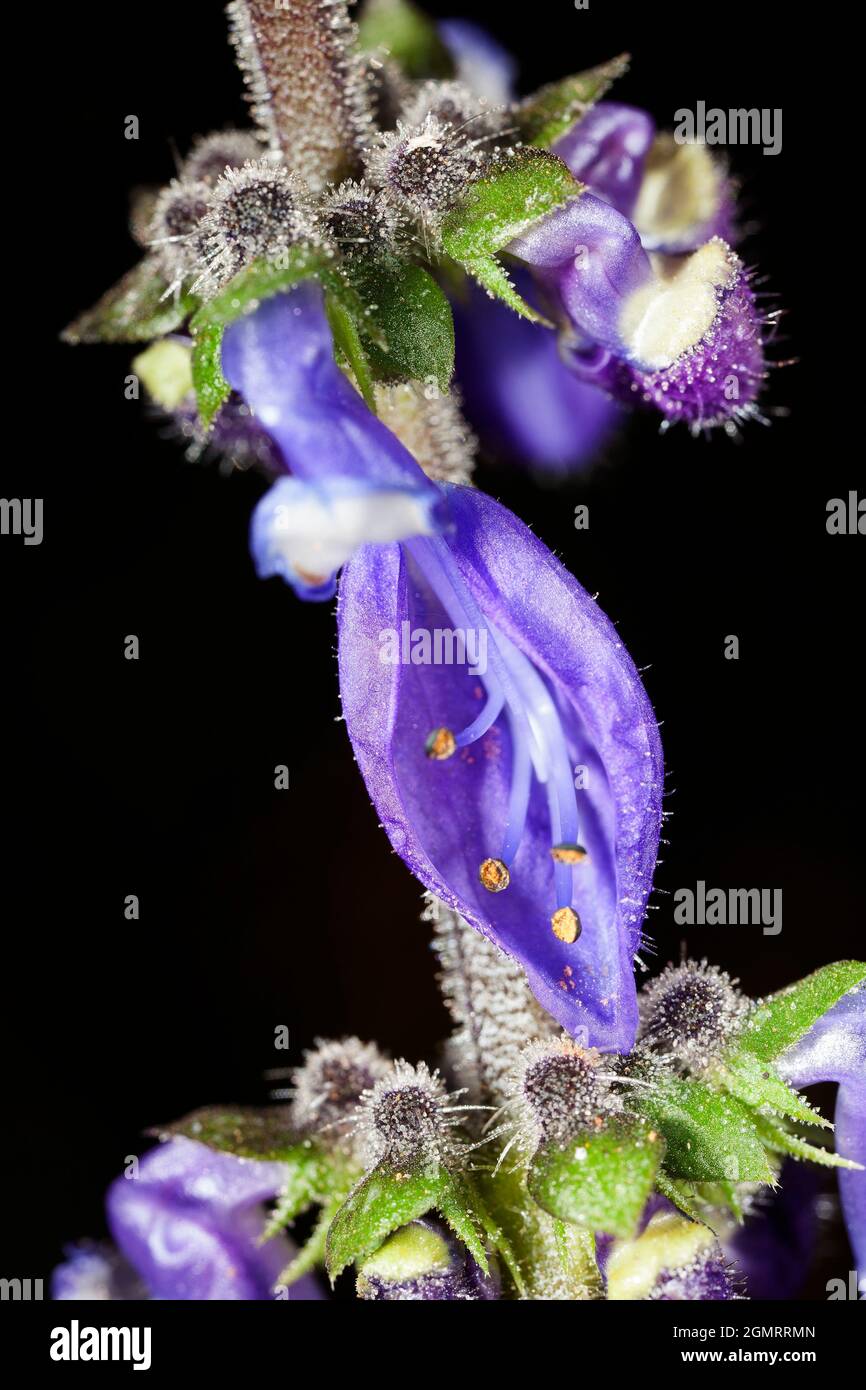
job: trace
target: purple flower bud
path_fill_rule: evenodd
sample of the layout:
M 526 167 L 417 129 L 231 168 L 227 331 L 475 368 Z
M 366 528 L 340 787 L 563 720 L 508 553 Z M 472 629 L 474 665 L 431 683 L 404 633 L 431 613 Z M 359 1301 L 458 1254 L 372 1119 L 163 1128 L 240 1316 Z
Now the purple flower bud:
M 633 404 L 656 408 L 672 423 L 681 419 L 696 431 L 722 424 L 731 426 L 755 413 L 755 401 L 766 373 L 756 302 L 741 262 L 726 243 L 716 237 L 686 257 L 648 256 L 633 223 L 594 195 L 586 193 L 570 201 L 511 243 L 508 250 L 531 266 L 542 290 L 571 324 L 568 359 L 582 378 Z
M 677 967 L 670 965 L 657 977 L 644 986 L 639 998 L 641 1020 L 640 1041 L 657 1052 L 669 1055 L 682 1065 L 698 1070 L 708 1067 L 731 1041 L 748 1013 L 750 1004 L 727 974 L 704 960 L 699 963 L 690 960 Z
M 553 145 L 552 149 L 565 163 L 576 178 L 626 216 L 632 215 L 644 175 L 644 164 L 655 134 L 655 126 L 651 116 L 640 109 L 613 102 L 603 102 L 596 105 Z

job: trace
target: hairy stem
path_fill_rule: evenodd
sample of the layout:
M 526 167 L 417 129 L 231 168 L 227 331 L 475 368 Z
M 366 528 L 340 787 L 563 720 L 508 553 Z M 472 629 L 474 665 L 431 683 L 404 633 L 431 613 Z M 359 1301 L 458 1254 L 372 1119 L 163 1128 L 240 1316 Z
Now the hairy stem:
M 349 19 L 345 0 L 234 0 L 228 5 L 230 35 L 246 85 L 256 123 L 270 148 L 281 153 L 285 164 L 316 192 L 329 182 L 358 171 L 361 152 L 374 131 L 363 64 L 356 52 L 356 27 Z
M 473 1103 L 498 1105 L 504 1101 L 504 1083 L 517 1062 L 521 1048 L 532 1039 L 557 1036 L 560 1030 L 554 1019 L 543 1010 L 529 990 L 522 968 L 432 895 L 424 914 L 434 929 L 434 948 L 442 965 L 439 980 L 445 1002 L 456 1027 L 449 1044 L 449 1056 L 459 1085 L 467 1087 Z

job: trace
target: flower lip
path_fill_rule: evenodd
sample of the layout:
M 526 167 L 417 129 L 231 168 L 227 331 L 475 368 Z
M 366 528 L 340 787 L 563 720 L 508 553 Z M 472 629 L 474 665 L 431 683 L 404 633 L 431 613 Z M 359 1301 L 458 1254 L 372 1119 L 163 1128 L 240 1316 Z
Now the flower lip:
M 263 576 L 280 575 L 304 598 L 321 599 L 334 595 L 336 570 L 362 543 L 384 543 L 415 535 L 430 535 L 448 525 L 447 507 L 440 488 L 427 477 L 397 437 L 374 415 L 337 365 L 321 287 L 310 280 L 261 303 L 254 312 L 235 321 L 226 331 L 222 357 L 223 373 L 277 444 L 291 476 L 279 479 L 258 504 L 252 520 L 251 541 L 258 572 Z

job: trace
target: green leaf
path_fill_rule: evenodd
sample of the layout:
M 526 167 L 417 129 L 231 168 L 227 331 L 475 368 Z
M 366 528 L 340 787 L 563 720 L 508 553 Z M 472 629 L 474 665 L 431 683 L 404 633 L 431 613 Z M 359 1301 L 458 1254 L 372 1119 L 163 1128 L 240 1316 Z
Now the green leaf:
M 751 1113 L 737 1098 L 714 1089 L 701 1081 L 670 1077 L 657 1081 L 653 1089 L 642 1093 L 639 1103 L 641 1111 L 663 1133 L 667 1147 L 665 1167 L 670 1177 L 702 1182 L 712 1182 L 724 1180 L 770 1182 L 773 1176 Z
M 332 1222 L 327 1238 L 326 1265 L 332 1283 L 347 1266 L 372 1254 L 394 1231 L 434 1209 L 440 1211 L 450 1226 L 469 1248 L 486 1274 L 488 1267 L 486 1253 L 478 1234 L 471 1190 L 464 1179 L 454 1176 L 442 1165 L 431 1165 L 406 1173 L 398 1171 L 384 1160 L 354 1187 Z
M 538 1150 L 531 1164 L 528 1180 L 529 1192 L 538 1204 L 556 1218 L 593 1230 L 628 1238 L 636 1232 L 644 1205 L 653 1188 L 656 1175 L 664 1154 L 664 1142 L 657 1132 L 629 1122 L 611 1121 L 605 1129 L 581 1135 L 565 1146 L 549 1145 Z
M 407 0 L 367 0 L 359 24 L 360 50 L 367 52 L 385 49 L 409 77 L 447 77 L 453 74 L 453 64 L 447 50 L 439 37 L 435 23 Z
M 327 295 L 326 300 L 326 312 L 336 349 L 342 354 L 351 370 L 367 405 L 375 414 L 376 408 L 373 381 L 367 356 L 355 321 L 343 302 L 334 295 Z
M 131 270 L 90 309 L 81 315 L 62 332 L 62 339 L 69 344 L 141 342 L 149 341 L 177 330 L 198 306 L 199 300 L 190 294 L 166 297 L 167 285 L 159 272 L 154 258 L 147 256 Z
M 758 1004 L 743 1032 L 737 1039 L 736 1051 L 746 1050 L 763 1061 L 771 1061 L 796 1042 L 846 993 L 866 978 L 866 963 L 855 961 L 841 961 L 826 966 Z
M 340 347 L 349 357 L 349 352 L 361 354 L 352 365 L 360 375 L 359 386 L 364 382 L 369 386 L 357 332 L 351 334 L 346 319 L 352 318 L 356 325 L 364 320 L 363 307 L 356 293 L 335 268 L 332 257 L 319 248 L 300 245 L 290 249 L 286 256 L 276 263 L 256 261 L 238 273 L 216 296 L 201 307 L 191 320 L 194 345 L 192 369 L 201 420 L 205 428 L 209 428 L 230 393 L 221 371 L 222 338 L 225 327 L 245 313 L 253 311 L 262 300 L 283 291 L 308 278 L 318 278 L 330 301 L 329 312 L 338 320 L 341 336 Z
M 172 1123 L 150 1129 L 147 1134 L 163 1139 L 180 1136 L 196 1140 L 215 1149 L 254 1159 L 286 1161 L 300 1150 L 312 1154 L 318 1152 L 307 1142 L 300 1143 L 290 1129 L 288 1106 L 271 1106 L 266 1108 L 243 1107 L 203 1107 Z
M 553 155 L 540 149 L 522 148 L 508 153 L 489 175 L 473 184 L 459 205 L 447 215 L 442 228 L 442 245 L 445 252 L 492 294 L 501 299 L 523 316 L 540 323 L 548 322 L 524 301 L 515 289 L 497 255 L 510 241 L 548 213 L 581 194 L 583 186 L 576 182 L 564 163 Z
M 221 370 L 221 356 L 224 327 L 220 322 L 199 327 L 195 336 L 191 367 L 198 411 L 203 427 L 208 430 L 232 391 Z
M 352 282 L 381 336 L 378 343 L 368 338 L 366 348 L 372 369 L 378 381 L 435 381 L 441 393 L 447 393 L 454 366 L 454 324 L 448 299 L 431 275 L 422 267 L 389 256 L 351 268 Z
M 765 1145 L 775 1152 L 788 1155 L 824 1166 L 863 1171 L 863 1165 L 839 1155 L 832 1151 L 815 1146 L 780 1124 L 775 1123 L 767 1117 L 758 1117 L 758 1128 Z
M 560 80 L 545 86 L 519 103 L 515 113 L 516 121 L 522 138 L 531 145 L 546 147 L 573 126 L 627 69 L 630 61 L 627 53 L 595 68 Z
M 744 1051 L 732 1053 L 724 1059 L 714 1076 L 726 1089 L 753 1109 L 766 1105 L 783 1115 L 826 1128 L 831 1127 L 829 1122 L 810 1106 L 778 1073 L 771 1063 L 763 1062 L 752 1053 Z

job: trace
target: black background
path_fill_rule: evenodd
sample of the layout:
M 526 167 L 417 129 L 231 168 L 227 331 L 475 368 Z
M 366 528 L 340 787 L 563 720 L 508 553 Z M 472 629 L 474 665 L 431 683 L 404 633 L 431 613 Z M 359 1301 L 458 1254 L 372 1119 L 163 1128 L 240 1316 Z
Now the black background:
M 127 350 L 60 347 L 57 331 L 135 261 L 126 226 L 127 190 L 167 179 L 193 135 L 244 117 L 220 5 L 153 2 L 143 9 L 84 12 L 67 6 L 43 18 L 57 70 L 38 107 L 47 127 L 32 155 L 45 210 L 16 222 L 15 282 L 37 274 L 38 298 L 13 319 L 7 425 L 4 495 L 45 497 L 45 540 L 38 548 L 4 537 L 6 694 L 12 701 L 3 741 L 6 1010 L 7 1116 L 4 1274 L 46 1275 L 66 1240 L 102 1233 L 102 1193 L 148 1125 L 209 1101 L 263 1099 L 262 1071 L 287 1060 L 272 1047 L 276 1025 L 290 1027 L 293 1061 L 315 1036 L 355 1032 L 410 1058 L 432 1057 L 446 1026 L 419 911 L 421 891 L 378 829 L 339 717 L 332 606 L 302 605 L 277 581 L 255 580 L 245 534 L 261 480 L 184 462 L 178 447 L 124 392 Z M 833 242 L 817 209 L 844 194 L 832 164 L 846 128 L 813 11 L 805 33 L 789 6 L 743 0 L 699 9 L 593 0 L 587 12 L 560 0 L 540 0 L 524 12 L 464 5 L 519 54 L 523 89 L 630 49 L 634 65 L 615 93 L 670 126 L 680 105 L 783 108 L 783 152 L 730 151 L 756 231 L 743 250 L 788 312 L 774 356 L 800 362 L 774 373 L 766 404 L 791 412 L 748 429 L 743 444 L 659 434 L 653 418 L 634 418 L 601 465 L 556 491 L 484 466 L 478 480 L 531 524 L 616 620 L 663 723 L 672 815 L 659 889 L 706 883 L 784 889 L 784 931 L 774 938 L 748 927 L 692 929 L 686 944 L 739 976 L 749 993 L 767 992 L 832 959 L 862 952 L 862 742 L 856 681 L 861 539 L 826 535 L 825 503 L 858 487 L 856 365 L 846 373 L 826 315 L 837 304 L 856 312 L 843 265 L 854 231 Z M 670 898 L 656 894 L 650 921 L 660 965 L 681 951 Z M 291 791 L 273 790 L 274 765 L 290 765 Z M 573 530 L 576 503 L 590 504 L 590 531 Z M 722 659 L 725 635 L 740 636 L 740 661 Z M 140 895 L 141 921 L 124 921 L 123 900 Z M 142 659 L 124 661 L 123 640 L 138 634 Z M 126 115 L 139 115 L 141 140 L 124 140 Z M 830 1274 L 849 1268 L 841 1243 Z

